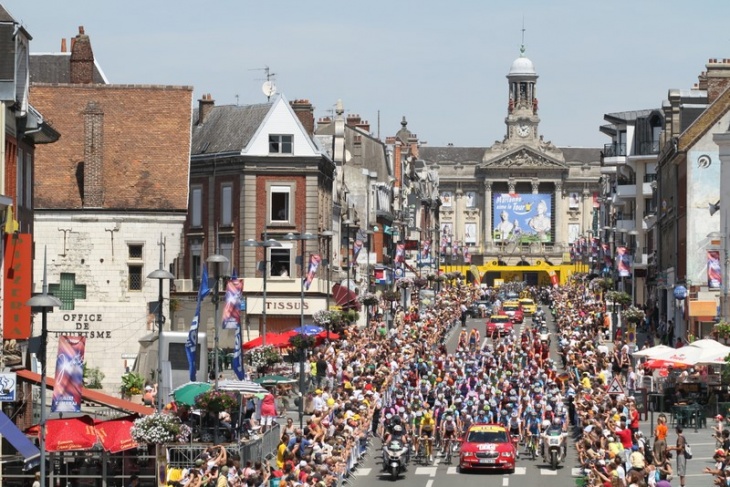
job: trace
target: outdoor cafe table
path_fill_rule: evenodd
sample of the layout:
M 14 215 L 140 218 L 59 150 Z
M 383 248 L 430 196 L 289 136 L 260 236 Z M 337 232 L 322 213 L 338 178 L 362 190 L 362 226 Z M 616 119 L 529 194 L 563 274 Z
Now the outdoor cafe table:
M 702 405 L 698 404 L 676 404 L 672 406 L 671 415 L 672 426 L 679 426 L 697 429 L 706 425 L 706 419 L 704 416 L 704 409 Z

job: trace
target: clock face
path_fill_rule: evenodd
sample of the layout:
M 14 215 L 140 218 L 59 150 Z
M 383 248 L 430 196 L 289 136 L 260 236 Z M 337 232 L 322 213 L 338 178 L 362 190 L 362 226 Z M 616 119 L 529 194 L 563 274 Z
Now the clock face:
M 517 132 L 520 137 L 526 137 L 529 135 L 530 131 L 530 127 L 526 124 L 522 124 L 518 126 Z

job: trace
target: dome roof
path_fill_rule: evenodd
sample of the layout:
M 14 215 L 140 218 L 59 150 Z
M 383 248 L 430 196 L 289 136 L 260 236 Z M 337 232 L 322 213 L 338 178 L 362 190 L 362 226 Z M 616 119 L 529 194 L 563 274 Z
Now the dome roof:
M 532 75 L 536 76 L 536 72 L 533 64 L 531 60 L 524 56 L 525 50 L 524 45 L 520 49 L 520 56 L 512 64 L 509 71 L 508 76 L 513 75 Z

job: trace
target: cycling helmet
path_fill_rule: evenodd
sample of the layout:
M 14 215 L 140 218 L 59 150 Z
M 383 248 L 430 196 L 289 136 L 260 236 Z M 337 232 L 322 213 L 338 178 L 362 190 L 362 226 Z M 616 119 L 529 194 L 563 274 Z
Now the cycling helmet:
M 551 412 L 552 411 L 552 407 L 549 405 L 547 405 L 545 409 L 547 412 Z
M 484 405 L 483 408 L 484 411 L 488 411 L 490 410 L 490 406 L 488 405 Z
M 396 424 L 393 429 L 395 431 L 393 432 L 399 433 L 403 431 L 403 429 L 400 425 Z
M 502 409 L 501 411 L 501 415 L 506 416 L 508 413 L 506 409 Z
M 394 416 L 390 413 L 386 413 L 385 418 L 389 420 L 390 419 Z
M 517 411 L 513 411 L 511 414 L 512 419 L 513 418 L 517 418 L 518 416 L 518 415 Z
M 560 421 L 557 417 L 553 419 L 553 424 L 556 425 L 560 425 Z
M 550 425 L 551 424 L 549 420 L 544 420 L 542 424 L 543 428 L 548 428 Z

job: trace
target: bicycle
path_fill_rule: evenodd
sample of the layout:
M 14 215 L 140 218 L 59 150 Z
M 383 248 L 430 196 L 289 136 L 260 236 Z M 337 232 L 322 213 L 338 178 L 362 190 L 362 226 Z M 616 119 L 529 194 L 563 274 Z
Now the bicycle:
M 525 452 L 530 455 L 531 459 L 535 460 L 537 456 L 537 445 L 534 434 L 529 434 L 526 444 Z
M 417 457 L 417 461 L 420 460 L 424 465 L 428 465 L 432 460 L 432 444 L 433 438 L 423 435 L 419 439 L 419 445 Z
M 451 464 L 452 454 L 455 448 L 460 444 L 458 439 L 453 437 L 454 435 L 445 437 L 443 441 L 443 445 L 445 449 L 445 458 L 444 463 Z

